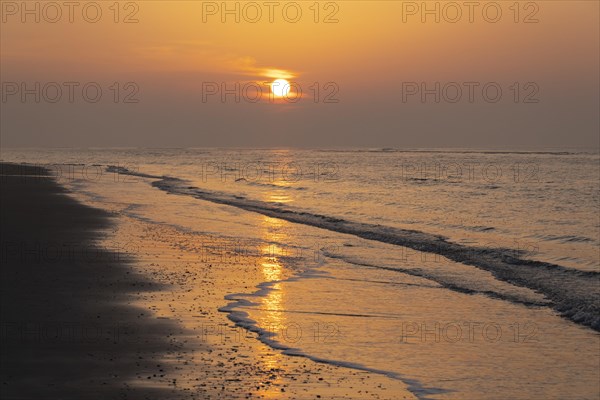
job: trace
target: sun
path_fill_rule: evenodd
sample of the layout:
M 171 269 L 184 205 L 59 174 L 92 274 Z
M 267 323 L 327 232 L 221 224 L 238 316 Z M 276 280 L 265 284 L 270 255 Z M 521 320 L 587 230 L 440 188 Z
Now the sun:
M 283 79 L 277 79 L 271 83 L 271 90 L 274 96 L 279 97 L 285 97 L 289 94 L 291 87 L 290 83 L 287 80 Z

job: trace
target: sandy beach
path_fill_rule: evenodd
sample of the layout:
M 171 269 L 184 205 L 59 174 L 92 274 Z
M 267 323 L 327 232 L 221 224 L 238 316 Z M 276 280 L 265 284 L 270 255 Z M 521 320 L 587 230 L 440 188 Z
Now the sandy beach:
M 225 295 L 246 291 L 264 280 L 260 272 L 261 260 L 249 257 L 233 262 L 205 263 L 196 246 L 209 238 L 186 234 L 170 227 L 131 219 L 115 210 L 102 210 L 81 204 L 40 169 L 2 164 L 2 296 L 1 307 L 3 356 L 1 369 L 2 399 L 72 399 L 127 398 L 133 399 L 182 398 L 357 398 L 398 399 L 415 397 L 403 382 L 378 374 L 314 362 L 305 358 L 287 356 L 259 342 L 254 334 L 236 327 L 219 308 L 227 304 Z M 215 250 L 215 261 L 221 255 Z

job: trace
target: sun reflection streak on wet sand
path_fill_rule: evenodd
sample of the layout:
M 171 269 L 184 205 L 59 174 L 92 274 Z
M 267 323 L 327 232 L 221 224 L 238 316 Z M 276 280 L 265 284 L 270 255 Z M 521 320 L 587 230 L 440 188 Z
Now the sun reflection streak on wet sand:
M 285 251 L 280 244 L 284 242 L 287 237 L 285 230 L 286 221 L 268 217 L 264 217 L 262 226 L 263 230 L 264 245 L 262 251 L 261 269 L 266 282 L 275 282 L 282 279 L 283 271 L 283 266 L 280 261 Z M 269 332 L 275 334 L 275 339 L 278 339 L 281 334 L 285 329 L 286 321 L 284 310 L 284 298 L 285 294 L 280 283 L 275 283 L 264 299 L 262 308 L 266 310 L 262 324 Z M 266 368 L 275 371 L 281 367 L 282 358 L 282 354 L 277 351 L 268 350 L 261 358 Z M 267 395 L 270 398 L 276 398 L 282 394 L 274 385 Z M 274 374 L 276 384 L 280 379 L 278 374 Z

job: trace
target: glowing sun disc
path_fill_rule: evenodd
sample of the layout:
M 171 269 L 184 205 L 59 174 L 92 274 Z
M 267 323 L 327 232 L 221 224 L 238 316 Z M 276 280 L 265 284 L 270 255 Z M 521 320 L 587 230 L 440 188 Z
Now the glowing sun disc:
M 289 82 L 287 80 L 283 79 L 277 79 L 271 83 L 271 90 L 273 94 L 277 97 L 283 97 L 288 95 L 290 91 L 291 87 Z

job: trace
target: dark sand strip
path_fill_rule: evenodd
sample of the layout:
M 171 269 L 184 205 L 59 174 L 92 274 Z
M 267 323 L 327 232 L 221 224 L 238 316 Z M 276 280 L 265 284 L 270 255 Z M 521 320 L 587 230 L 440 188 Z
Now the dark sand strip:
M 132 272 L 125 249 L 132 244 L 119 244 L 109 249 L 99 248 L 94 242 L 111 226 L 109 213 L 82 205 L 65 195 L 65 191 L 39 168 L 2 164 L 0 175 L 0 223 L 1 227 L 0 310 L 1 330 L 0 399 L 153 399 L 178 397 L 176 386 L 152 384 L 155 379 L 167 380 L 169 368 L 161 362 L 166 354 L 176 352 L 178 344 L 167 336 L 182 330 L 172 322 L 151 318 L 148 312 L 126 304 L 136 293 L 158 290 L 159 286 Z M 136 377 L 147 379 L 148 386 L 131 388 L 127 382 Z

